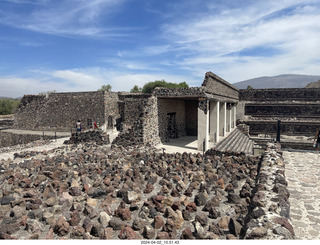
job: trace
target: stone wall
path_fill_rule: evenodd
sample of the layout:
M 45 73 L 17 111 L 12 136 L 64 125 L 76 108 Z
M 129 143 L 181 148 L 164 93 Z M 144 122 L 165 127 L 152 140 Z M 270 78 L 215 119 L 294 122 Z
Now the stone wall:
M 261 134 L 275 135 L 277 131 L 277 121 L 281 119 L 281 134 L 292 136 L 313 136 L 320 125 L 319 123 L 320 115 L 320 89 L 296 88 L 291 89 L 262 89 L 240 90 L 240 99 L 244 109 L 244 114 L 237 123 L 245 123 L 250 126 L 250 134 L 256 135 Z
M 120 118 L 119 103 L 119 93 L 105 93 L 104 99 L 105 107 L 105 117 L 106 127 L 110 129 L 113 128 L 116 124 L 116 120 Z
M 235 87 L 220 77 L 215 74 L 211 72 L 206 72 L 204 81 L 202 85 L 204 88 L 205 92 L 206 92 L 219 97 L 220 101 L 222 101 L 224 97 L 225 98 L 229 100 L 231 99 L 234 100 L 238 101 L 239 99 L 239 89 Z
M 70 128 L 74 128 L 77 120 L 81 120 L 83 127 L 87 127 L 87 119 L 89 118 L 94 120 L 101 125 L 106 122 L 106 115 L 114 115 L 117 113 L 115 104 L 116 94 L 100 92 L 78 92 L 76 93 L 53 93 L 46 95 L 25 95 L 22 99 L 17 112 L 15 115 L 15 122 L 14 127 L 20 129 L 27 129 L 48 130 L 53 129 L 70 130 Z M 107 113 L 109 108 L 111 113 Z M 105 103 L 107 103 L 107 108 Z
M 270 144 L 267 145 L 267 149 L 262 159 L 256 180 L 256 185 L 251 199 L 249 212 L 244 239 L 274 239 L 295 239 L 295 233 L 290 221 L 290 213 L 289 192 L 287 188 L 287 182 L 285 176 L 285 166 L 280 144 Z
M 284 117 L 307 118 L 320 118 L 320 103 L 292 103 L 288 104 L 276 103 L 261 104 L 255 103 L 247 103 L 245 107 L 245 114 L 255 117 L 259 116 L 260 117 Z
M 122 130 L 119 135 L 112 143 L 114 145 L 128 146 L 135 145 L 144 145 L 148 144 L 152 145 L 156 145 L 160 143 L 159 134 L 158 119 L 157 100 L 154 96 L 141 94 L 142 95 L 123 95 L 121 99 L 123 104 L 123 111 L 119 112 L 123 116 L 122 121 Z
M 13 125 L 14 121 L 12 120 L 0 120 L 0 129 L 3 128 L 11 128 Z
M 205 92 L 203 88 L 201 87 L 181 88 L 172 89 L 159 87 L 157 89 L 156 87 L 153 93 L 156 96 L 160 98 L 166 97 L 166 98 L 170 97 L 179 98 L 183 97 L 184 98 L 193 97 L 191 98 L 198 97 L 205 97 Z
M 39 135 L 23 134 L 15 134 L 6 132 L 2 132 L 0 129 L 0 148 L 5 147 L 23 144 L 26 144 L 34 141 L 41 140 L 43 139 L 43 135 Z M 45 135 L 44 139 L 46 140 L 49 139 L 54 139 L 55 137 L 56 136 L 51 136 Z
M 292 121 L 281 121 L 281 125 L 280 130 L 281 134 L 289 135 L 294 136 L 314 136 L 316 131 L 320 126 L 320 122 L 314 122 Z M 239 120 L 238 123 L 242 123 L 248 125 L 250 128 L 250 135 L 266 134 L 269 135 L 276 135 L 277 131 L 277 125 L 278 121 L 276 120 Z
M 144 132 L 143 136 L 144 138 L 144 142 L 153 146 L 158 144 L 161 143 L 159 135 L 159 126 L 158 111 L 158 107 L 157 98 L 153 96 L 152 98 L 148 99 L 147 104 L 147 106 L 145 114 L 143 118 L 143 124 Z
M 242 101 L 293 101 L 291 100 L 300 101 L 319 101 L 320 99 L 320 89 L 318 88 L 314 88 L 310 89 L 306 88 L 291 88 L 289 89 L 250 89 L 252 90 L 243 89 L 239 90 L 239 99 Z

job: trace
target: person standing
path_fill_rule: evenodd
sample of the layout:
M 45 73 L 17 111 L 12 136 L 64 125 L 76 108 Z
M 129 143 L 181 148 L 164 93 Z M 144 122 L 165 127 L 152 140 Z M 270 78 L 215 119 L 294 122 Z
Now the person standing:
M 314 142 L 316 146 L 316 151 L 319 151 L 320 145 L 320 126 L 316 132 L 315 139 L 314 137 Z
M 80 133 L 82 128 L 81 122 L 79 119 L 77 123 L 76 122 L 76 126 L 77 134 L 79 134 Z

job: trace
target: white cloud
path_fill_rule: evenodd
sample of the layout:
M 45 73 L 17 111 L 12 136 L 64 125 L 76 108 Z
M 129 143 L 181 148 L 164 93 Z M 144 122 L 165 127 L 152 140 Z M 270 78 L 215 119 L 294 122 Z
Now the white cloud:
M 175 64 L 196 73 L 210 69 L 214 72 L 222 74 L 224 78 L 229 79 L 233 82 L 264 75 L 300 72 L 305 73 L 310 72 L 317 73 L 315 61 L 320 54 L 317 42 L 320 38 L 320 7 L 318 1 L 291 0 L 291 1 L 252 1 L 247 5 L 243 4 L 239 7 L 230 8 L 222 4 L 218 6 L 210 5 L 210 12 L 205 13 L 200 17 L 184 19 L 180 22 L 173 22 L 162 27 L 166 38 L 180 48 L 183 58 L 175 61 Z M 259 53 L 259 49 L 269 49 L 274 52 Z
M 92 91 L 96 91 L 103 85 L 110 84 L 112 87 L 112 91 L 130 91 L 137 84 L 140 88 L 147 82 L 164 79 L 169 82 L 173 82 L 178 83 L 186 81 L 191 86 L 195 86 L 192 82 L 189 76 L 174 75 L 158 72 L 159 73 L 135 72 L 125 72 L 122 70 L 114 70 L 97 67 L 91 67 L 89 68 L 82 68 L 67 70 L 57 70 L 53 71 L 41 70 L 33 70 L 30 76 L 33 78 L 17 77 L 0 77 L 0 84 L 4 89 L 0 89 L 0 96 L 15 97 L 19 97 L 25 94 L 39 94 L 37 93 L 56 90 L 58 92 Z M 202 81 L 201 81 L 196 86 L 200 86 Z
M 82 0 L 54 1 L 46 1 L 45 0 L 35 2 L 34 5 L 40 5 L 28 12 L 18 12 L 20 13 L 0 11 L 0 20 L 2 24 L 17 28 L 25 29 L 43 33 L 64 36 L 84 36 L 98 38 L 119 36 L 122 29 L 104 25 L 103 27 L 99 22 L 101 17 L 105 18 L 109 15 L 126 0 L 90 0 L 92 1 Z M 24 4 L 30 4 L 32 1 L 20 0 L 10 0 L 10 2 Z

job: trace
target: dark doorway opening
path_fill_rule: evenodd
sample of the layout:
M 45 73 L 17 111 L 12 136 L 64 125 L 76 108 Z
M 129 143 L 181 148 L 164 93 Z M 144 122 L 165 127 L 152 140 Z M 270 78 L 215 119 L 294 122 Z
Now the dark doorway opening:
M 168 138 L 172 139 L 177 138 L 178 138 L 178 134 L 176 124 L 176 112 L 172 112 L 174 113 L 167 113 L 168 117 Z

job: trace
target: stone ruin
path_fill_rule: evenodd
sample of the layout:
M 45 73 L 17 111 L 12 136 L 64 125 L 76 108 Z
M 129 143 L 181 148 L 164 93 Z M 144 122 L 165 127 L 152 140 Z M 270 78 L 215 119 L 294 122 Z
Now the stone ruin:
M 250 135 L 257 135 L 261 134 L 268 135 L 275 139 L 278 128 L 278 121 L 280 121 L 280 131 L 281 135 L 289 136 L 289 139 L 281 141 L 283 147 L 296 149 L 313 150 L 312 141 L 317 130 L 320 126 L 320 88 L 294 88 L 292 89 L 264 89 L 240 90 L 239 95 L 240 100 L 239 105 L 239 110 L 238 123 L 248 125 L 250 129 Z M 310 138 L 308 141 L 299 140 L 304 137 Z M 298 140 L 291 140 L 296 137 Z
M 74 134 L 65 146 L 50 151 L 17 153 L 14 160 L 0 160 L 0 238 L 7 239 L 288 239 L 295 239 L 294 230 L 290 222 L 290 206 L 281 147 L 279 143 L 266 143 L 263 156 L 206 148 L 206 154 L 177 153 L 173 154 L 161 152 L 153 147 L 161 142 L 188 135 L 197 137 L 200 142 L 216 142 L 236 128 L 236 123 L 240 125 L 239 129 L 248 136 L 276 133 L 276 121 L 281 120 L 283 134 L 300 134 L 313 135 L 317 126 L 320 89 L 294 89 L 238 90 L 213 73 L 207 73 L 202 87 L 177 90 L 159 88 L 152 94 L 107 93 L 103 92 L 57 93 L 46 96 L 25 96 L 15 117 L 14 129 L 71 130 L 77 120 L 81 120 L 85 128 L 89 128 L 93 120 L 99 123 L 102 131 L 89 131 L 78 136 Z M 114 140 L 111 148 L 106 147 L 109 131 L 119 130 L 119 135 Z

